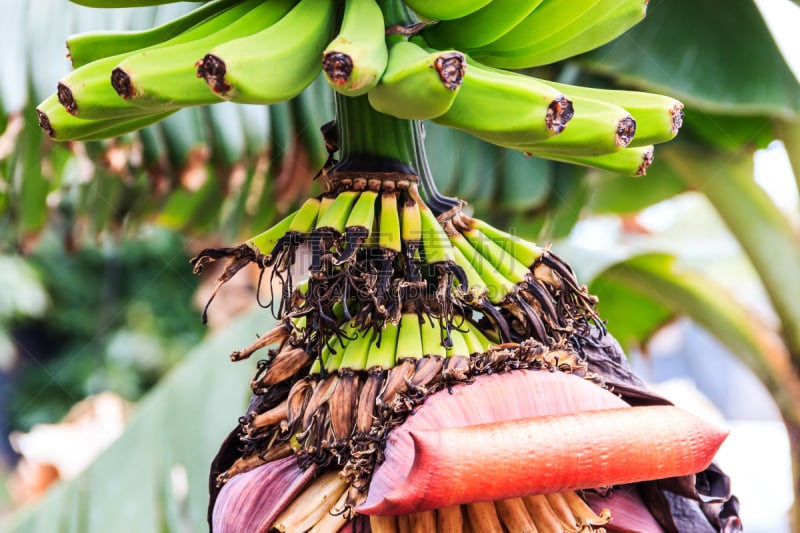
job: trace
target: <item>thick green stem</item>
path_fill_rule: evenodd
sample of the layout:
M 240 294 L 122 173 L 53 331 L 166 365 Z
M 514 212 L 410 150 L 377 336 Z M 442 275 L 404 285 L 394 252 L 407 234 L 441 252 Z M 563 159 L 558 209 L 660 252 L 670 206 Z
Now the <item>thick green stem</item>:
M 419 176 L 420 184 L 424 196 L 432 209 L 438 214 L 458 205 L 458 201 L 442 196 L 439 192 L 432 177 L 426 156 L 424 144 L 424 130 L 421 122 L 400 119 L 378 112 L 372 108 L 366 96 L 358 97 L 347 97 L 337 93 L 335 97 L 337 116 L 336 120 L 340 159 L 334 170 L 339 171 L 380 172 L 401 172 Z
M 337 93 L 335 97 L 340 163 L 343 170 L 381 171 L 381 164 L 385 170 L 393 165 L 397 166 L 394 171 L 404 167 L 417 174 L 414 164 L 417 159 L 416 151 L 418 144 L 418 126 L 412 121 L 400 119 L 375 111 L 370 105 L 367 96 L 355 97 L 342 96 Z M 355 168 L 364 165 L 377 168 Z

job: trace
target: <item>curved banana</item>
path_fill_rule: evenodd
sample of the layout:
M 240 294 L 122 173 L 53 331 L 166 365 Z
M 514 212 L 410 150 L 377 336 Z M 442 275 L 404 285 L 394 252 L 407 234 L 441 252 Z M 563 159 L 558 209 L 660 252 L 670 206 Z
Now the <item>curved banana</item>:
M 573 116 L 572 103 L 558 91 L 528 76 L 500 71 L 472 62 L 465 76 L 460 92 L 447 113 L 433 119 L 437 123 L 462 130 L 491 143 L 507 146 L 543 141 L 561 133 Z
M 132 132 L 155 123 L 169 116 L 174 111 L 147 114 L 120 120 L 116 118 L 108 119 L 86 119 L 72 115 L 59 103 L 56 95 L 52 95 L 36 107 L 39 125 L 51 139 L 58 141 L 81 140 L 96 140 L 113 137 Z
M 604 1 L 610 6 L 609 0 L 571 0 L 566 10 L 563 0 L 543 0 L 540 5 L 512 28 L 498 38 L 475 49 L 467 49 L 473 56 L 482 51 L 498 52 L 507 51 L 513 51 L 534 45 L 562 31 L 582 17 Z
M 494 0 L 482 8 L 462 18 L 442 21 L 425 29 L 422 34 L 433 46 L 441 49 L 446 48 L 455 48 L 461 50 L 468 50 L 488 44 L 498 39 L 513 29 L 539 7 L 543 0 Z
M 66 42 L 69 58 L 74 69 L 99 59 L 128 52 L 132 52 L 162 43 L 189 29 L 197 24 L 242 1 L 243 0 L 213 0 L 194 10 L 180 17 L 156 27 L 147 30 L 137 31 L 96 31 L 77 34 L 68 37 Z
M 448 20 L 460 18 L 468 15 L 480 9 L 490 3 L 493 0 L 405 0 L 405 3 L 419 15 L 424 18 L 430 20 Z
M 456 98 L 464 76 L 466 66 L 464 54 L 456 51 L 441 51 L 429 52 L 411 41 L 401 40 L 390 46 L 388 64 L 380 82 L 367 94 L 372 107 L 378 111 L 404 119 L 430 119 L 444 114 L 451 106 Z
M 252 3 L 253 8 L 228 25 L 200 39 L 173 46 L 164 46 L 131 55 L 116 66 L 112 73 L 112 84 L 118 95 L 135 106 L 150 109 L 163 109 L 167 107 L 182 107 L 217 103 L 220 99 L 209 91 L 203 80 L 197 77 L 195 63 L 208 50 L 232 40 L 254 34 L 274 24 L 287 14 L 295 4 L 295 0 L 270 0 Z
M 350 96 L 356 96 L 364 94 L 375 86 L 386 68 L 388 56 L 384 31 L 384 19 L 380 8 L 374 0 L 346 0 L 341 28 L 339 34 L 324 50 L 322 59 L 323 71 L 331 87 L 338 92 Z
M 502 68 L 526 68 L 548 64 L 591 50 L 614 39 L 642 20 L 646 14 L 647 0 L 601 0 L 594 8 L 586 12 L 572 24 L 547 38 L 534 44 L 513 50 L 501 51 L 489 51 L 485 49 L 473 52 L 476 58 L 489 65 Z
M 626 109 L 603 101 L 574 96 L 570 96 L 574 109 L 574 116 L 572 120 L 560 135 L 538 142 L 518 142 L 505 145 L 535 154 L 542 153 L 584 156 L 596 156 L 615 152 L 629 145 L 637 130 L 637 123 Z
M 644 176 L 648 167 L 652 164 L 654 157 L 654 146 L 647 146 L 626 148 L 614 153 L 597 156 L 575 156 L 543 153 L 535 153 L 536 157 L 595 168 L 633 177 Z
M 541 80 L 545 83 L 567 94 L 607 102 L 624 108 L 632 115 L 636 122 L 636 134 L 629 146 L 634 147 L 650 145 L 668 141 L 676 136 L 683 123 L 683 103 L 673 98 L 659 94 L 636 91 L 602 89 L 580 86 L 576 86 Z
M 221 98 L 241 103 L 272 104 L 293 98 L 309 85 L 321 70 L 319 58 L 329 39 L 333 27 L 335 2 L 312 0 L 301 0 L 288 14 L 275 24 L 264 30 L 248 37 L 234 40 L 214 48 L 198 63 L 197 74 L 205 79 L 211 90 Z
M 94 61 L 75 70 L 62 79 L 58 85 L 59 100 L 70 113 L 86 118 L 98 119 L 103 118 L 136 116 L 149 112 L 128 104 L 119 97 L 109 82 L 112 70 L 118 63 L 126 58 L 129 54 L 121 54 Z M 246 0 L 241 3 L 235 4 L 214 16 L 207 19 L 158 46 L 170 46 L 189 42 L 206 36 L 233 23 L 258 4 L 262 0 Z

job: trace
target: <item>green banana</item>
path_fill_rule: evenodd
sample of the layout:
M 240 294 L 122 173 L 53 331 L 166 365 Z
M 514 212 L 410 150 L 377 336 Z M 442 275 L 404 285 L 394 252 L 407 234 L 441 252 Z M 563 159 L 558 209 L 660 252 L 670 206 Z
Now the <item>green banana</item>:
M 452 346 L 446 349 L 446 357 L 455 357 L 460 356 L 465 357 L 469 357 L 471 352 L 470 348 L 465 337 L 465 334 L 457 329 L 451 329 L 449 333 L 452 342 Z
M 129 104 L 121 99 L 109 82 L 110 75 L 116 65 L 130 55 L 126 53 L 100 59 L 80 67 L 62 79 L 58 85 L 59 100 L 70 113 L 86 118 L 108 118 L 141 115 L 150 112 Z M 245 0 L 192 27 L 186 31 L 157 46 L 171 46 L 199 39 L 234 22 L 261 2 L 261 0 Z
M 289 224 L 288 232 L 304 235 L 310 232 L 314 227 L 316 221 L 320 219 L 319 213 L 322 203 L 320 199 L 311 197 L 306 200 L 293 217 Z
M 449 20 L 464 17 L 480 9 L 490 3 L 492 0 L 440 0 L 436 1 L 426 0 L 405 0 L 405 3 L 419 15 L 424 18 L 430 20 Z
M 388 62 L 385 71 L 378 84 L 367 93 L 371 106 L 378 111 L 401 118 L 418 120 L 434 118 L 443 114 L 450 108 L 456 98 L 463 79 L 466 65 L 464 55 L 456 51 L 438 51 L 430 52 L 415 43 L 403 39 L 390 45 Z
M 344 235 L 343 239 L 344 243 L 339 257 L 334 264 L 341 264 L 352 258 L 360 246 L 369 238 L 372 233 L 376 212 L 376 207 L 378 192 L 367 190 L 361 192 L 350 211 L 345 226 Z
M 469 218 L 467 223 L 472 228 L 478 230 L 491 239 L 520 262 L 530 268 L 544 254 L 544 249 L 530 242 L 500 230 L 494 227 L 482 220 L 477 218 Z
M 490 52 L 486 50 L 474 51 L 475 58 L 491 66 L 510 69 L 527 68 L 549 64 L 593 49 L 614 39 L 642 20 L 646 14 L 647 0 L 602 0 L 573 23 L 559 32 L 535 44 L 509 51 L 496 51 Z
M 253 237 L 246 242 L 247 245 L 257 250 L 265 256 L 270 256 L 280 240 L 289 230 L 291 224 L 298 212 L 294 212 L 283 219 L 279 222 L 263 232 Z
M 290 99 L 297 95 L 311 83 L 321 70 L 319 58 L 329 39 L 334 20 L 335 2 L 312 0 L 301 0 L 290 12 L 274 25 L 253 35 L 228 42 L 212 49 L 198 64 L 197 74 L 204 78 L 213 92 L 222 98 L 240 103 L 271 104 Z
M 458 249 L 469 264 L 473 267 L 480 277 L 483 283 L 482 284 L 486 289 L 489 300 L 494 303 L 503 301 L 507 296 L 516 292 L 517 288 L 515 283 L 507 278 L 492 264 L 479 253 L 461 233 L 450 234 L 450 239 L 454 247 Z
M 397 347 L 399 335 L 399 324 L 387 322 L 381 333 L 379 345 L 373 344 L 370 348 L 366 364 L 366 368 L 370 368 L 379 367 L 385 369 L 389 369 L 395 367 L 397 356 Z
M 315 230 L 330 230 L 339 235 L 344 233 L 350 213 L 354 204 L 361 193 L 357 191 L 350 190 L 341 192 L 336 196 L 334 201 L 325 211 L 323 215 L 319 217 Z
M 575 156 L 541 153 L 535 154 L 537 157 L 595 168 L 633 177 L 639 177 L 646 174 L 646 170 L 653 162 L 654 146 L 649 146 L 625 148 L 615 153 L 597 156 Z
M 467 281 L 468 288 L 466 292 L 461 291 L 458 287 L 456 288 L 457 294 L 461 295 L 461 298 L 468 303 L 475 303 L 481 301 L 488 293 L 488 289 L 484 281 L 460 249 L 454 247 L 453 252 L 455 262 L 464 270 Z M 503 299 L 501 297 L 498 302 Z
M 364 370 L 367 368 L 369 353 L 373 345 L 372 340 L 372 330 L 370 329 L 365 332 L 355 330 L 355 338 L 347 343 L 343 350 L 342 358 L 338 368 L 349 368 L 353 370 Z
M 466 238 L 475 250 L 506 278 L 514 283 L 519 284 L 526 280 L 530 273 L 529 266 L 522 263 L 496 243 L 485 235 L 479 231 L 472 229 L 462 233 Z
M 383 249 L 391 250 L 399 254 L 402 250 L 401 225 L 398 205 L 398 196 L 394 193 L 386 192 L 381 195 L 381 205 L 378 228 L 379 232 L 379 247 Z
M 644 146 L 668 141 L 676 136 L 683 123 L 683 103 L 673 98 L 658 94 L 645 92 L 604 89 L 569 85 L 543 80 L 542 81 L 569 96 L 574 96 L 602 101 L 622 107 L 628 111 L 636 121 L 636 134 L 629 146 L 634 147 Z
M 399 332 L 396 349 L 396 360 L 411 358 L 419 358 L 423 355 L 422 340 L 422 334 L 418 314 L 411 312 L 407 313 L 402 313 L 399 325 Z
M 612 153 L 627 146 L 635 136 L 637 123 L 626 109 L 603 101 L 570 96 L 574 111 L 574 116 L 569 124 L 560 135 L 538 142 L 514 142 L 504 145 L 534 154 L 541 153 L 586 156 L 594 156 Z
M 216 15 L 221 11 L 241 2 L 243 0 L 214 0 L 203 5 L 180 17 L 159 26 L 147 30 L 118 32 L 112 31 L 96 31 L 77 34 L 68 37 L 66 43 L 68 52 L 73 68 L 77 68 L 96 60 L 107 57 L 127 53 L 131 53 L 149 47 L 160 44 L 168 40 L 207 19 Z
M 323 51 L 322 68 L 327 80 L 333 89 L 342 94 L 349 96 L 356 96 L 365 94 L 377 84 L 387 65 L 388 53 L 385 40 L 383 15 L 375 0 L 346 0 L 341 28 L 338 35 Z
M 570 0 L 569 6 L 565 6 L 563 0 L 543 0 L 539 6 L 511 29 L 495 40 L 475 48 L 464 48 L 472 55 L 477 55 L 481 52 L 493 52 L 514 51 L 532 46 L 562 31 L 567 28 L 604 1 L 610 6 L 609 0 Z
M 417 248 L 422 241 L 422 235 L 421 216 L 419 203 L 412 198 L 408 198 L 402 207 L 401 216 L 401 240 L 406 246 L 411 245 Z
M 561 133 L 573 116 L 573 104 L 558 91 L 528 76 L 501 71 L 471 62 L 458 96 L 447 113 L 433 119 L 436 123 L 463 130 L 479 138 L 492 143 L 506 146 L 543 141 Z
M 539 7 L 543 0 L 494 0 L 475 12 L 458 19 L 442 21 L 425 29 L 422 34 L 435 48 L 455 48 L 461 50 L 468 50 L 485 45 L 497 40 L 511 30 Z M 565 11 L 562 4 L 561 11 Z
M 274 24 L 290 11 L 295 4 L 294 0 L 263 0 L 253 4 L 253 8 L 236 20 L 215 32 L 194 41 L 173 46 L 164 46 L 131 55 L 118 64 L 112 71 L 112 84 L 118 95 L 134 106 L 151 109 L 213 104 L 219 102 L 219 98 L 210 91 L 204 81 L 196 76 L 196 62 L 210 49 L 232 40 L 252 35 Z
M 434 356 L 445 357 L 448 352 L 442 342 L 442 329 L 439 321 L 426 316 L 420 325 L 422 349 L 420 353 L 424 356 Z
M 58 141 L 81 140 L 97 140 L 122 135 L 153 124 L 169 116 L 173 111 L 131 117 L 121 121 L 117 119 L 85 119 L 69 114 L 58 101 L 57 95 L 52 95 L 36 107 L 39 125 L 51 139 Z
M 434 214 L 427 205 L 418 201 L 421 221 L 422 248 L 424 252 L 425 261 L 427 264 L 448 263 L 454 263 L 455 259 L 453 255 L 453 250 L 447 235 Z

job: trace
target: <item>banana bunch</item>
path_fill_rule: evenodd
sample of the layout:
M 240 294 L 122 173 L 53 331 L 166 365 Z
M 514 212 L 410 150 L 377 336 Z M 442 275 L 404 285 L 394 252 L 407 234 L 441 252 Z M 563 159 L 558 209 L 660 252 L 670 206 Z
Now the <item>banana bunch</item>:
M 672 98 L 648 93 L 594 89 L 561 84 L 503 70 L 547 64 L 603 44 L 639 21 L 647 8 L 645 0 L 580 0 L 565 7 L 562 0 L 456 0 L 445 2 L 406 2 L 422 19 L 439 21 L 413 30 L 389 28 L 383 10 L 375 0 L 348 0 L 342 5 L 314 0 L 212 0 L 179 18 L 147 31 L 133 32 L 94 32 L 70 37 L 66 43 L 75 69 L 58 83 L 57 92 L 37 107 L 41 127 L 54 140 L 95 140 L 124 134 L 160 121 L 181 108 L 228 101 L 269 105 L 296 97 L 321 72 L 335 92 L 348 97 L 367 95 L 371 107 L 382 113 L 409 120 L 430 119 L 445 126 L 461 129 L 483 140 L 536 157 L 593 167 L 633 176 L 642 176 L 653 159 L 652 145 L 672 139 L 682 124 L 682 104 Z M 100 7 L 100 3 L 85 0 L 78 3 Z M 117 7 L 130 5 L 126 0 L 118 0 Z
M 213 104 L 226 100 L 248 103 L 271 104 L 291 99 L 299 94 L 321 73 L 320 56 L 330 41 L 336 16 L 334 3 L 313 0 L 211 0 L 184 16 L 150 30 L 139 32 L 96 32 L 70 37 L 66 43 L 75 69 L 58 83 L 57 92 L 37 107 L 40 125 L 52 139 L 61 141 L 101 139 L 128 133 L 156 122 L 184 107 Z M 154 1 L 129 3 L 121 0 L 114 7 L 167 3 Z M 101 3 L 87 1 L 78 3 L 99 7 Z M 102 7 L 111 7 L 106 1 Z

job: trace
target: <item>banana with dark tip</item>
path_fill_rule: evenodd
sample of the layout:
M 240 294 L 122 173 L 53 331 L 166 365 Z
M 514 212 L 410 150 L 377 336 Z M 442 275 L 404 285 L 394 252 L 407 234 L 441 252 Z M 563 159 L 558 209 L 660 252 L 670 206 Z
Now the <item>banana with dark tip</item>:
M 58 87 L 58 99 L 70 113 L 85 118 L 115 118 L 153 113 L 128 104 L 120 98 L 109 82 L 113 68 L 131 54 L 124 53 L 118 55 L 102 58 L 78 68 L 60 80 Z M 261 0 L 245 0 L 203 21 L 163 43 L 149 49 L 163 46 L 171 46 L 194 41 L 233 23 L 259 4 Z
M 233 40 L 212 49 L 199 61 L 197 73 L 205 79 L 210 89 L 221 98 L 241 103 L 272 104 L 293 98 L 305 89 L 321 71 L 319 58 L 330 39 L 335 17 L 335 2 L 321 2 L 317 0 L 302 0 L 285 16 L 269 28 L 247 37 Z
M 271 0 L 254 3 L 253 8 L 228 25 L 197 40 L 172 46 L 163 46 L 130 55 L 116 65 L 112 72 L 112 84 L 118 95 L 129 103 L 147 109 L 156 109 L 214 104 L 219 102 L 219 98 L 210 92 L 203 79 L 198 79 L 196 63 L 208 50 L 232 40 L 252 35 L 280 21 L 294 6 L 295 0 Z
M 338 35 L 323 51 L 322 68 L 326 78 L 333 89 L 342 94 L 349 96 L 356 96 L 365 94 L 377 84 L 387 65 L 388 55 L 385 38 L 383 14 L 375 0 L 346 0 L 341 27 Z
M 536 153 L 537 157 L 604 170 L 632 177 L 640 177 L 646 175 L 646 170 L 652 163 L 654 159 L 654 146 L 646 146 L 626 148 L 611 154 L 595 156 L 582 156 Z
M 598 100 L 613 104 L 623 108 L 630 113 L 636 122 L 636 134 L 628 147 L 637 147 L 669 141 L 676 136 L 683 123 L 683 103 L 673 98 L 659 94 L 637 91 L 602 89 L 564 84 L 541 80 L 545 83 L 563 92 L 567 95 Z
M 390 44 L 388 62 L 385 71 L 378 84 L 367 93 L 371 106 L 378 111 L 400 118 L 417 120 L 434 118 L 446 113 L 456 99 L 465 73 L 466 63 L 464 54 L 455 50 L 445 51 L 428 51 L 415 43 L 401 39 Z
M 465 131 L 490 143 L 506 146 L 540 142 L 559 135 L 568 125 L 573 116 L 573 107 L 571 102 L 557 90 L 528 76 L 497 70 L 471 61 L 457 98 L 446 113 L 432 120 L 436 123 Z
M 156 27 L 140 31 L 97 31 L 80 33 L 68 37 L 66 43 L 69 58 L 74 69 L 96 60 L 103 58 L 136 51 L 163 43 L 205 20 L 216 15 L 221 11 L 241 2 L 243 0 L 215 0 L 206 3 L 186 14 Z

